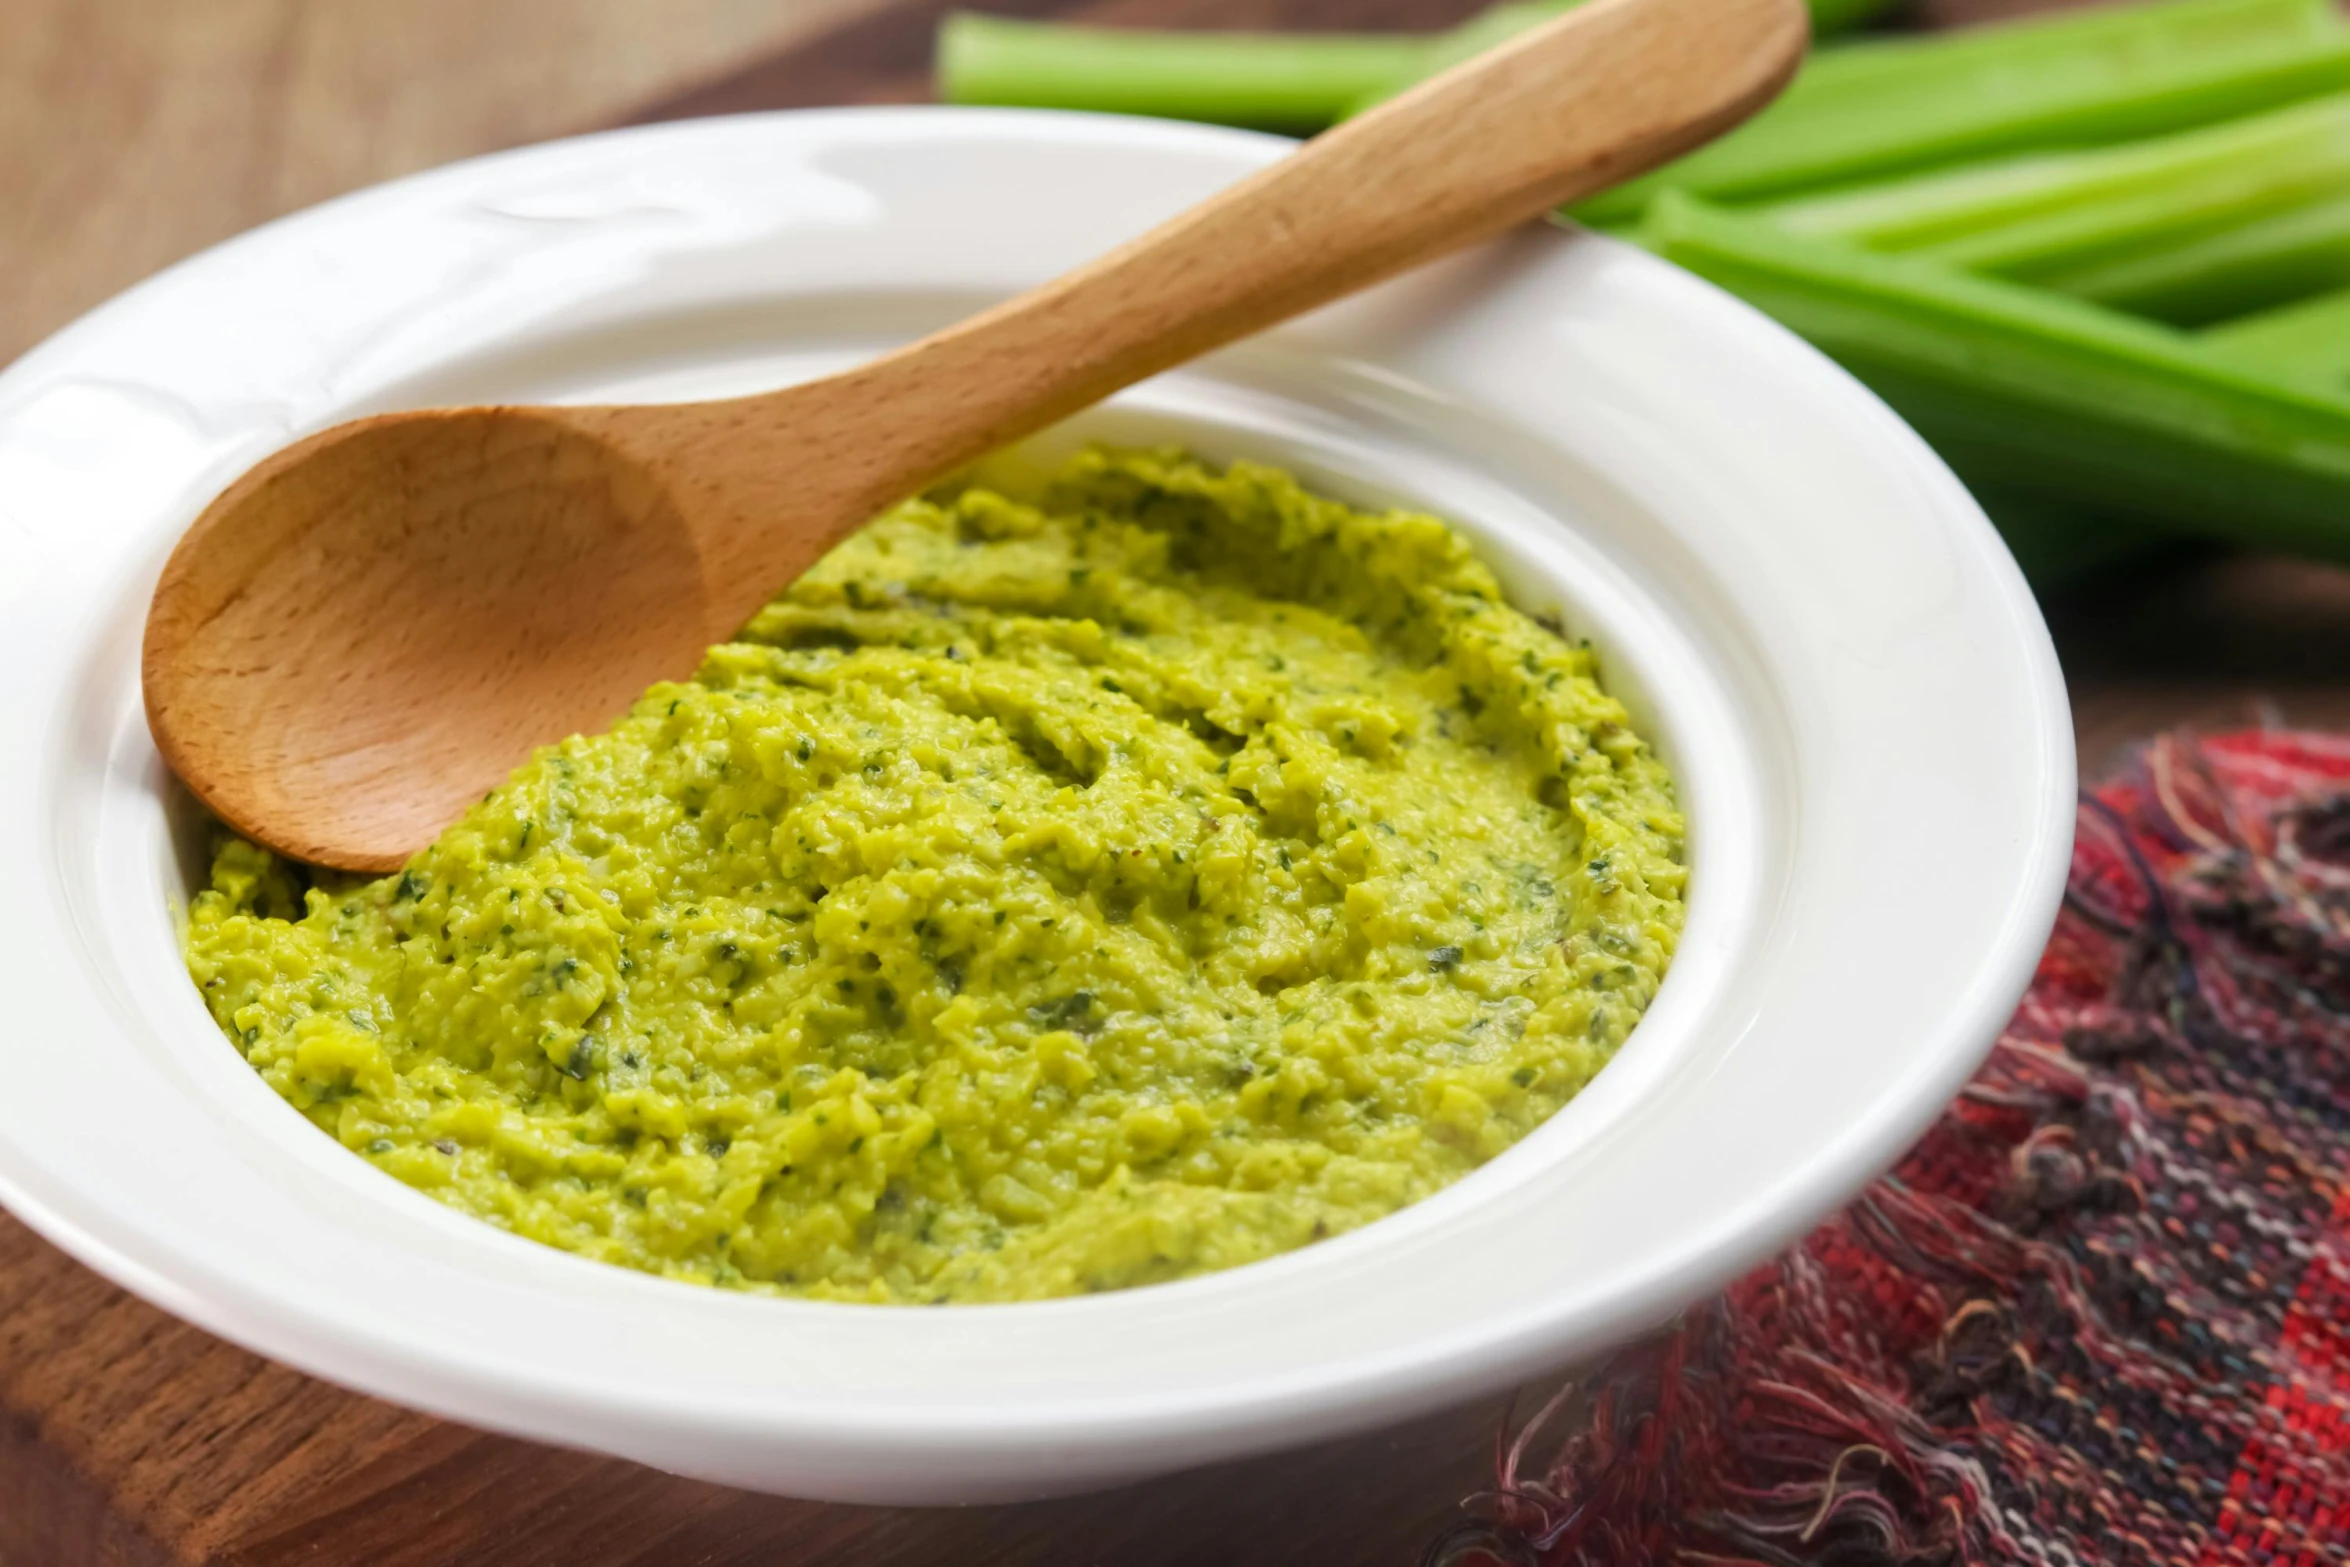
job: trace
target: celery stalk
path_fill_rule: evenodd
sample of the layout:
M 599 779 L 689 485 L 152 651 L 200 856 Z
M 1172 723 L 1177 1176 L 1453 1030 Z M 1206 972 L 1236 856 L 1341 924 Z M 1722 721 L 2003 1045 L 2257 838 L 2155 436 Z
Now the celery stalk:
M 965 12 L 950 13 L 941 23 L 936 48 L 937 93 L 946 102 L 1096 110 L 1298 131 L 1314 130 L 1384 99 L 1580 4 L 1584 0 L 1507 0 L 1440 34 L 1261 33 L 1130 29 L 1016 20 Z M 1887 9 L 1890 0 L 1809 0 L 1821 33 L 1857 24 Z
M 1633 217 L 1662 189 L 1678 188 L 1719 200 L 1758 199 L 2040 148 L 2102 145 L 2203 125 L 2350 86 L 2350 31 L 2325 0 L 2162 0 L 2155 4 L 2109 6 L 1933 36 L 1860 41 L 1814 56 L 1790 90 L 1747 125 L 1684 160 L 1585 204 L 1578 213 L 1604 223 Z
M 1957 265 L 2034 281 L 2159 250 L 2350 189 L 2350 95 L 2335 95 L 2266 115 L 2113 148 L 2034 156 L 1761 206 L 1760 212 L 1790 231 L 1843 238 L 1881 249 L 1920 251 Z
M 1914 424 L 1970 485 L 2190 534 L 2350 560 L 2350 402 L 2297 391 L 2228 365 L 2183 334 L 2062 296 L 1965 273 L 1928 258 L 1885 254 L 1783 230 L 1676 193 L 1658 201 L 1645 236 L 1660 252 L 1763 308 L 1843 363 Z
M 1207 121 L 1268 129 L 1307 131 L 1323 127 L 1417 69 L 1430 41 L 1422 35 L 1219 33 L 1102 28 L 1020 21 L 957 11 L 941 21 L 935 67 L 940 95 L 947 102 L 1065 108 Z
M 2318 395 L 2350 399 L 2350 288 L 2213 327 L 2199 334 L 2198 342 L 2209 356 L 2240 371 Z
M 1883 250 L 1931 249 L 1949 259 L 1971 264 L 1983 259 L 1967 247 L 2016 226 L 2146 194 L 2169 198 L 2212 184 L 2259 182 L 2280 176 L 2328 183 L 2350 173 L 2350 94 L 2331 96 L 2264 115 L 2110 148 L 2079 152 L 2045 153 L 1760 205 L 1753 211 L 1794 232 L 1839 237 Z M 1994 242 L 1990 255 L 2005 254 Z
M 2048 272 L 2038 279 L 2043 285 L 2115 308 L 2186 326 L 2200 325 L 2269 309 L 2350 284 L 2350 192 L 2148 253 L 2131 255 L 2103 263 Z

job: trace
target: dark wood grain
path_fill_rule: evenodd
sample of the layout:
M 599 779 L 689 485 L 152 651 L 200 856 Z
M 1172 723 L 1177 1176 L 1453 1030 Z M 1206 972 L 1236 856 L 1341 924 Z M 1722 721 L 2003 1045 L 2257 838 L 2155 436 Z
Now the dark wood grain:
M 1360 1439 L 1090 1497 L 1021 1506 L 954 1510 L 892 1510 L 808 1504 L 732 1491 L 629 1464 L 483 1434 L 342 1391 L 221 1343 L 108 1285 L 7 1218 L 0 1217 L 0 1563 L 10 1567 L 357 1564 L 373 1567 L 658 1567 L 671 1563 L 778 1567 L 847 1560 L 879 1567 L 989 1567 L 1045 1561 L 1171 1567 L 1208 1560 L 1234 1564 L 1404 1562 L 1449 1519 L 1458 1498 L 1481 1483 L 1499 1410 L 1488 1402 Z
M 876 1510 L 794 1503 L 686 1481 L 628 1464 L 476 1433 L 332 1388 L 215 1341 L 103 1282 L 0 1215 L 0 1567 L 263 1567 L 356 1563 L 376 1567 L 646 1567 L 853 1562 L 889 1567 L 1051 1563 L 1408 1564 L 1485 1476 L 1501 1406 L 1490 1401 L 1367 1438 L 1064 1502 L 955 1511 Z M 2271 712 L 2291 721 L 2350 728 L 2350 574 L 2267 559 L 2182 557 L 2050 602 L 2086 762 L 2099 765 L 2122 739 L 2180 722 L 2227 726 Z M 928 40 L 943 0 L 895 0 L 788 50 L 626 116 L 630 120 L 818 103 L 904 101 L 925 95 Z M 1480 0 L 991 0 L 991 9 L 1159 25 L 1443 26 Z M 2016 0 L 1920 0 L 1918 10 L 1943 23 L 2017 9 Z

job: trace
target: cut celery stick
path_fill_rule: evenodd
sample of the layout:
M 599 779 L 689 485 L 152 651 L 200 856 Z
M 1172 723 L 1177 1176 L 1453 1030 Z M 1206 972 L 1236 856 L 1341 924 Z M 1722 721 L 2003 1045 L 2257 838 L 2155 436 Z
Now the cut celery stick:
M 945 102 L 1087 109 L 1298 131 L 1315 130 L 1405 89 L 1580 4 L 1585 0 L 1507 0 L 1440 34 L 1247 33 L 1125 29 L 1015 20 L 965 12 L 950 13 L 941 23 L 936 48 L 938 94 Z M 1817 31 L 1824 33 L 1855 25 L 1888 9 L 1890 0 L 1810 0 Z
M 2198 341 L 2208 355 L 2245 373 L 2319 395 L 2350 398 L 2350 288 L 2210 328 L 2199 334 Z
M 1790 90 L 1747 125 L 1674 165 L 1586 203 L 1578 213 L 1605 222 L 1633 216 L 1661 189 L 1676 188 L 1727 201 L 1757 199 L 2040 148 L 2102 145 L 2203 125 L 2350 87 L 2350 31 L 2325 0 L 2164 0 L 2157 4 L 2117 5 L 1927 37 L 1860 41 L 1814 56 Z
M 1970 485 L 2196 535 L 2350 560 L 2350 403 L 2272 383 L 2222 362 L 2183 333 L 2039 290 L 1967 274 L 1928 258 L 1882 254 L 1835 240 L 1797 234 L 1673 193 L 1652 210 L 1645 238 L 1656 249 L 1777 317 L 1844 364 L 1911 421 Z
M 1100 28 L 1020 21 L 960 12 L 945 17 L 938 33 L 936 67 L 940 97 L 951 103 L 1035 106 L 1125 113 L 1295 131 L 1319 129 L 1417 69 L 1430 41 L 1421 35 L 1220 33 Z
M 2350 193 L 2338 195 L 2156 251 L 2091 265 L 2046 272 L 2038 279 L 2044 286 L 2177 325 L 2197 326 L 2263 311 L 2350 284 Z
M 1758 211 L 1793 232 L 1841 237 L 1881 249 L 1921 251 L 1954 264 L 2032 281 L 2154 251 L 2350 189 L 2350 95 L 2338 94 L 2265 115 L 2113 148 L 2028 157 L 1761 206 Z

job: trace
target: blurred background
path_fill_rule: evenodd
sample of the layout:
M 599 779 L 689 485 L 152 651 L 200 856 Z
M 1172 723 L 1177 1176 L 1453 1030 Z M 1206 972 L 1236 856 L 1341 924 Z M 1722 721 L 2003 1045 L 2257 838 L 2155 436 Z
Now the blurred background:
M 779 48 L 865 2 L 861 0 L 485 0 L 0 0 L 0 364 L 148 272 L 264 220 L 372 182 L 464 156 L 587 128 L 762 50 Z

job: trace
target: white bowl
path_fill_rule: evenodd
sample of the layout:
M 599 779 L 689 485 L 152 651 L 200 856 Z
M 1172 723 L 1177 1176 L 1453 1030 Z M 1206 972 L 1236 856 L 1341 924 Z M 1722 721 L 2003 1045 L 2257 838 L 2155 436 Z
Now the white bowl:
M 287 438 L 360 412 L 416 402 L 701 395 L 774 384 L 852 360 L 1063 270 L 1284 153 L 1279 139 L 1137 120 L 1028 113 L 888 109 L 745 117 L 599 136 L 465 163 L 335 202 L 217 248 L 123 295 L 0 374 L 0 759 L 0 1200 L 115 1282 L 216 1333 L 331 1380 L 486 1427 L 626 1456 L 720 1482 L 851 1501 L 963 1501 L 1068 1491 L 1394 1420 L 1546 1371 L 1661 1319 L 1791 1239 L 1890 1162 L 1963 1082 L 2022 990 L 2053 916 L 2067 862 L 2075 778 L 2064 690 L 2034 601 L 1980 511 L 1930 452 L 1862 387 L 1757 313 L 1637 250 L 1565 230 L 1528 231 L 1150 385 L 1079 423 L 1114 440 L 1175 435 L 1212 455 L 1265 454 L 1357 498 L 1406 497 L 1470 528 L 1528 608 L 1560 608 L 1674 763 L 1692 822 L 1692 899 L 1683 949 L 1650 1015 L 1590 1090 L 1519 1147 L 1427 1203 L 1298 1255 L 1178 1284 L 1044 1304 L 919 1310 L 776 1301 L 675 1285 L 538 1247 L 448 1210 L 353 1157 L 279 1101 L 215 1031 L 179 964 L 171 906 L 186 897 L 189 823 L 141 721 L 134 657 L 145 599 L 168 543 L 226 480 Z

